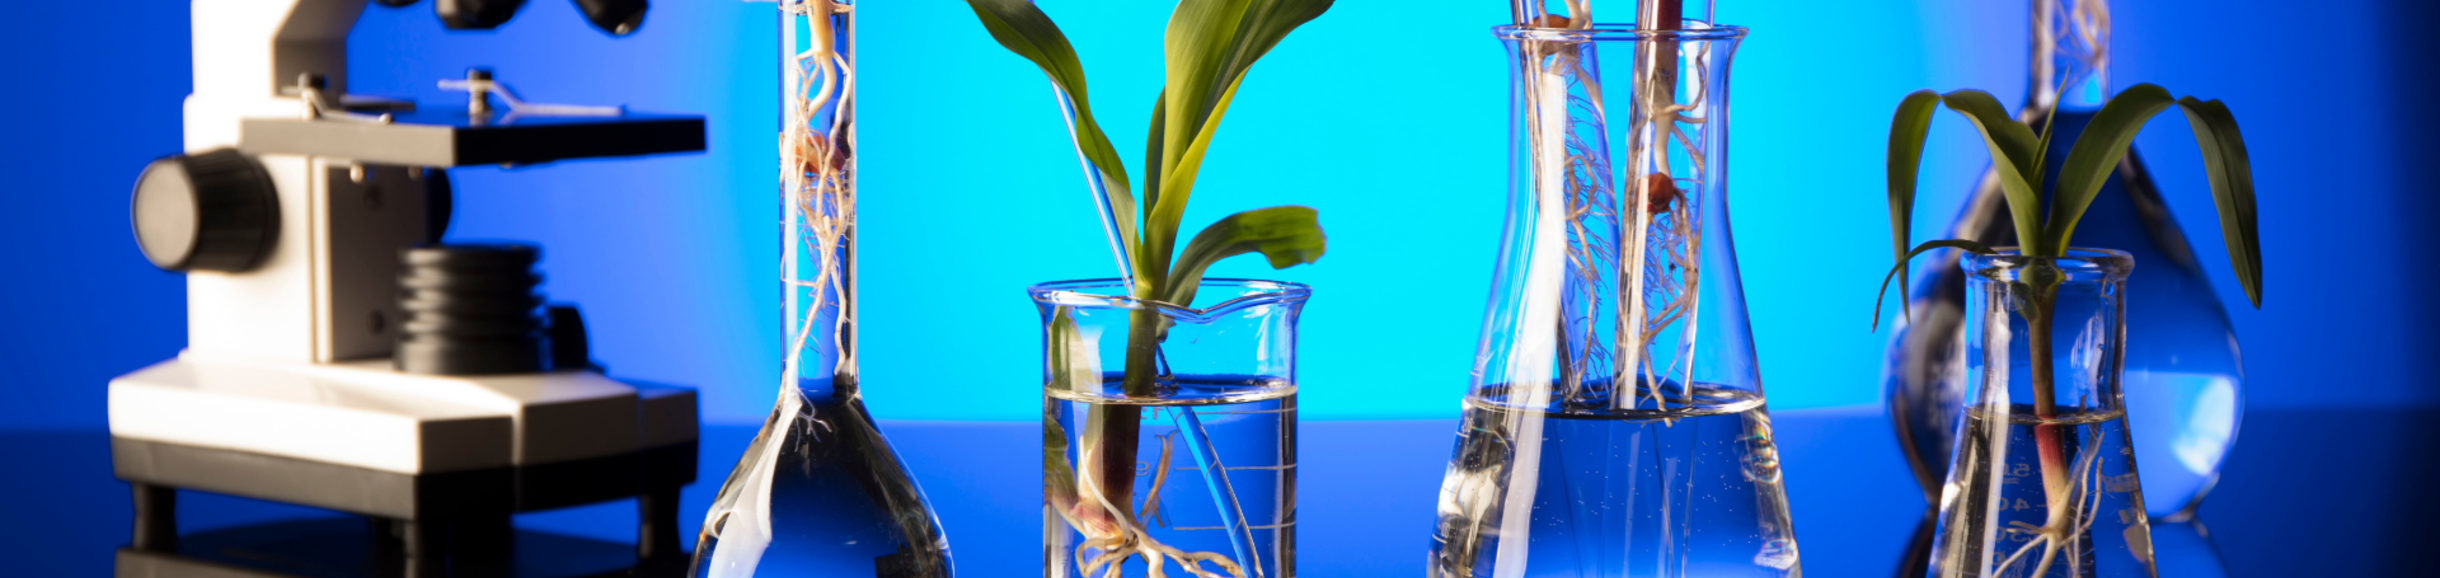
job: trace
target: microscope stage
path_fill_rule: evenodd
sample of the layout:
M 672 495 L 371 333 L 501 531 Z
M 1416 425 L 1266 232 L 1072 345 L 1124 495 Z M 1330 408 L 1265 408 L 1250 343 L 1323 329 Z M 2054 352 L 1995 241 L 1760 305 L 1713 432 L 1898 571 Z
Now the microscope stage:
M 561 160 L 704 151 L 706 142 L 703 116 L 626 113 L 615 116 L 550 116 L 497 113 L 478 121 L 461 109 L 431 109 L 397 113 L 389 124 L 332 119 L 247 118 L 242 121 L 238 148 L 253 154 L 283 154 L 343 158 L 367 163 L 433 167 L 509 164 L 532 164 Z
M 692 389 L 628 385 L 589 371 L 473 376 L 430 376 L 395 372 L 386 359 L 320 364 L 256 363 L 188 354 L 112 380 L 109 391 L 110 426 L 113 437 L 250 453 L 405 474 L 424 474 L 557 463 L 626 454 L 695 440 L 696 410 Z

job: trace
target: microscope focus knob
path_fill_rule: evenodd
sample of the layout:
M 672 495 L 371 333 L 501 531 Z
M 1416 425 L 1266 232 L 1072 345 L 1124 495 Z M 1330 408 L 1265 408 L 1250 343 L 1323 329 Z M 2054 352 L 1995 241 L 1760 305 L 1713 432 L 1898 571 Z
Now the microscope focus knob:
M 256 266 L 276 242 L 279 215 L 276 193 L 268 172 L 254 160 L 233 149 L 224 148 L 197 154 L 173 156 L 153 161 L 140 175 L 131 204 L 131 219 L 140 249 L 153 264 L 165 270 L 243 272 Z

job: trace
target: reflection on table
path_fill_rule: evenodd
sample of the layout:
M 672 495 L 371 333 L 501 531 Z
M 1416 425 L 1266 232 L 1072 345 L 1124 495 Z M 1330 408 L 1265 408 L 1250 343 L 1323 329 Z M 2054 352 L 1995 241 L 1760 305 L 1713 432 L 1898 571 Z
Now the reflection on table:
M 2162 577 L 2394 576 L 2422 574 L 2421 553 L 2440 529 L 2427 521 L 2440 512 L 2440 495 L 2423 490 L 2440 465 L 2429 453 L 2440 434 L 2422 427 L 2440 412 L 2423 408 L 2349 412 L 2257 408 L 2248 415 L 2222 482 L 2200 511 L 2199 524 L 2156 524 L 2152 532 Z M 1439 482 L 1454 439 L 1455 417 L 1446 420 L 1307 422 L 1301 425 L 1299 574 L 1316 577 L 1421 575 Z M 1872 408 L 1775 411 L 1775 423 L 1805 566 L 1816 577 L 1896 577 L 1927 508 L 1896 449 L 1887 422 Z M 939 512 L 961 577 L 1039 576 L 1039 425 L 1032 422 L 899 422 L 884 425 Z M 108 576 L 130 536 L 130 489 L 111 477 L 108 436 L 96 431 L 1 431 L 0 555 L 15 576 Z M 180 499 L 181 553 L 203 558 L 245 555 L 245 543 L 273 542 L 330 555 L 309 576 L 379 575 L 379 570 L 343 562 L 361 558 L 365 522 L 327 511 L 191 492 Z M 632 561 L 635 504 L 614 503 L 521 515 L 517 518 L 518 576 L 582 576 Z M 696 481 L 681 495 L 681 536 L 694 536 L 714 487 L 752 436 L 754 427 L 705 426 Z

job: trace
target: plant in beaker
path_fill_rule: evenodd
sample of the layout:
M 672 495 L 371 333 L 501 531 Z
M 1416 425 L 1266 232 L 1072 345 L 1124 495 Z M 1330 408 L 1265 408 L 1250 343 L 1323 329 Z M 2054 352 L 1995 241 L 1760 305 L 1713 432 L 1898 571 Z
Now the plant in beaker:
M 1162 347 L 1178 323 L 1164 312 L 1191 308 L 1207 267 L 1222 259 L 1258 252 L 1276 269 L 1312 262 L 1323 254 L 1325 240 L 1314 209 L 1298 206 L 1269 207 L 1232 214 L 1203 229 L 1182 247 L 1178 243 L 1181 222 L 1204 158 L 1222 118 L 1251 66 L 1297 27 L 1328 10 L 1331 0 L 1183 0 L 1166 25 L 1166 77 L 1150 123 L 1140 205 L 1123 163 L 1091 112 L 1082 66 L 1064 33 L 1032 3 L 1021 0 L 968 0 L 978 19 L 1001 46 L 1041 67 L 1057 91 L 1121 275 L 1126 323 L 1112 328 L 1126 333 L 1115 398 L 1134 403 L 1088 403 L 1070 423 L 1046 414 L 1046 436 L 1074 446 L 1045 457 L 1045 505 L 1058 522 L 1045 525 L 1047 556 L 1070 559 L 1075 576 L 1117 576 L 1133 568 L 1161 577 L 1169 564 L 1198 577 L 1286 576 L 1294 568 L 1277 557 L 1260 561 L 1241 543 L 1228 552 L 1184 550 L 1156 531 L 1162 502 L 1179 498 L 1159 492 L 1174 454 L 1201 456 L 1214 451 L 1194 435 L 1155 440 L 1163 449 L 1151 463 L 1141 462 L 1146 406 L 1188 386 L 1167 367 L 1182 354 Z M 1099 355 L 1065 355 L 1053 350 L 1053 374 L 1101 376 Z M 1052 345 L 1081 341 L 1079 324 L 1058 320 L 1073 311 L 1050 307 L 1047 334 Z M 1061 541 L 1069 530 L 1084 536 L 1072 549 Z M 1045 574 L 1062 573 L 1067 564 L 1046 564 Z M 1139 476 L 1154 482 L 1139 493 Z
M 1896 264 L 1887 277 L 1904 280 L 1908 258 L 1941 247 L 1971 253 L 1981 308 L 1967 314 L 1982 331 L 1967 362 L 1981 377 L 1960 429 L 1944 492 L 1932 563 L 1935 576 L 2027 576 L 2111 574 L 2113 568 L 2139 569 L 2140 576 L 2153 574 L 2146 521 L 2117 385 L 2122 321 L 2116 289 L 2133 263 L 2123 252 L 2071 247 L 2070 242 L 2080 219 L 2147 119 L 2174 106 L 2184 111 L 2202 151 L 2232 266 L 2250 301 L 2260 306 L 2261 266 L 2249 162 L 2234 118 L 2220 101 L 2173 97 L 2158 85 L 2140 84 L 2110 99 L 2075 141 L 2059 167 L 2044 167 L 2051 136 L 2047 124 L 2040 134 L 2018 122 L 1989 94 L 1969 89 L 1943 95 L 1920 90 L 1901 101 L 1893 121 L 1888 162 L 1889 203 Z M 1909 248 L 1908 236 L 1918 164 L 1930 122 L 1939 104 L 1958 112 L 1980 130 L 1997 170 L 2020 245 L 1995 249 L 1967 239 L 1934 240 Z M 2095 548 L 2096 522 L 2123 529 L 2105 541 L 2124 549 L 2123 556 L 2105 556 Z M 2040 488 L 2034 501 L 2006 499 L 2009 484 Z M 1997 524 L 2020 510 L 2032 520 Z

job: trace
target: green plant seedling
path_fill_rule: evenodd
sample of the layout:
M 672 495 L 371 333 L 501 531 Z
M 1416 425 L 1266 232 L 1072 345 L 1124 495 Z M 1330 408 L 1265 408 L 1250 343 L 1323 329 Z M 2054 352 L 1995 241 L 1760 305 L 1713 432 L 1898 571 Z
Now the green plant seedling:
M 1934 249 L 1949 248 L 1982 255 L 1996 255 L 1995 249 L 1964 239 L 1933 240 L 1909 247 L 1909 229 L 1922 150 L 1936 106 L 1945 105 L 1976 126 L 1991 154 L 2023 257 L 2065 257 L 2079 221 L 2146 121 L 2173 106 L 2183 109 L 2200 147 L 2232 269 L 2252 305 L 2260 307 L 2262 276 L 2254 193 L 2247 154 L 2233 116 L 2220 101 L 2175 97 L 2159 86 L 2141 83 L 2111 98 L 2071 147 L 2053 182 L 2046 182 L 2044 162 L 2051 138 L 2048 122 L 2039 134 L 2014 119 L 1989 93 L 1963 89 L 1943 95 L 1926 90 L 1910 94 L 1900 102 L 1892 122 L 1887 160 L 1888 196 L 1895 264 L 1880 286 L 1884 295 L 1892 278 L 1905 285 L 1907 260 Z M 2078 528 L 2070 515 L 2079 493 L 2092 486 L 2074 479 L 2093 472 L 2065 463 L 2061 427 L 2046 423 L 2035 428 L 2049 517 L 2044 527 L 2024 529 L 2033 535 L 2002 567 L 2040 547 L 2044 549 L 2031 576 L 2044 575 Z M 2025 304 L 2035 414 L 2046 421 L 2056 417 L 2051 340 L 2056 291 L 2064 277 L 2049 261 L 2037 261 L 2022 281 Z M 2041 192 L 2053 190 L 2045 207 Z M 1875 328 L 1881 313 L 1876 299 Z
M 1136 300 L 1189 307 L 1205 270 L 1216 261 L 1258 252 L 1276 269 L 1313 262 L 1322 256 L 1326 241 L 1315 210 L 1300 206 L 1278 206 L 1235 213 L 1202 229 L 1180 250 L 1176 240 L 1203 161 L 1233 97 L 1253 64 L 1299 26 L 1326 12 L 1332 0 L 1184 0 L 1176 6 L 1165 31 L 1165 82 L 1154 104 L 1147 142 L 1140 204 L 1130 185 L 1127 168 L 1091 111 L 1084 70 L 1070 42 L 1046 14 L 1026 0 L 967 0 L 981 24 L 1003 47 L 1040 67 L 1074 111 L 1073 139 L 1080 154 L 1094 166 L 1110 214 L 1109 225 Z M 1074 554 L 1081 574 L 1115 576 L 1128 557 L 1142 556 L 1152 576 L 1163 576 L 1164 559 L 1201 578 L 1247 575 L 1238 562 L 1218 553 L 1181 551 L 1152 539 L 1141 521 L 1158 513 L 1159 475 L 1138 508 L 1133 492 L 1140 414 L 1136 406 L 1101 404 L 1085 419 L 1076 464 L 1066 463 L 1064 442 L 1046 447 L 1045 470 L 1074 489 L 1045 488 L 1061 518 L 1087 538 Z M 1123 392 L 1131 398 L 1155 395 L 1158 349 L 1165 335 L 1166 321 L 1150 307 L 1133 311 L 1124 362 Z M 1072 338 L 1073 322 L 1055 314 L 1051 340 L 1054 374 L 1071 379 L 1094 379 L 1099 370 L 1086 371 L 1084 340 Z M 1066 437 L 1046 415 L 1046 436 Z

